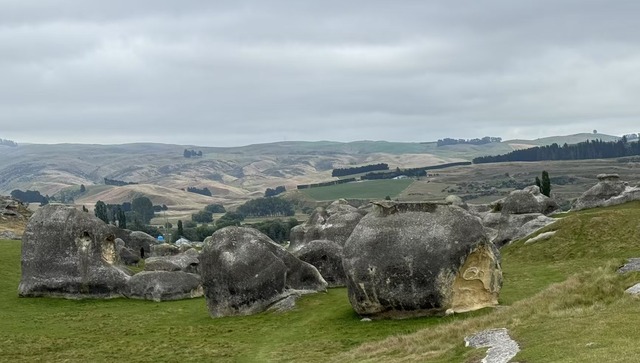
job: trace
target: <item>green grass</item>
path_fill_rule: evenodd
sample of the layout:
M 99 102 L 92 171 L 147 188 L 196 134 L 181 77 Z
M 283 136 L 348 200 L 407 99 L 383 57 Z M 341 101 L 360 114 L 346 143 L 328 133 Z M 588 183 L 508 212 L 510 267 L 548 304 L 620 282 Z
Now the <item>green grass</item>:
M 43 298 L 17 298 L 17 287 L 20 276 L 20 242 L 0 240 L 0 360 L 13 362 L 50 361 L 135 361 L 342 362 L 360 361 L 375 362 L 477 362 L 483 355 L 482 351 L 465 348 L 463 342 L 465 336 L 486 328 L 507 327 L 523 349 L 514 362 L 630 362 L 640 355 L 640 345 L 636 344 L 640 322 L 639 299 L 623 294 L 624 289 L 640 281 L 640 272 L 620 275 L 614 271 L 628 258 L 640 256 L 640 202 L 610 208 L 589 210 L 566 214 L 563 219 L 543 230 L 558 230 L 552 239 L 527 245 L 520 241 L 502 249 L 504 284 L 500 299 L 502 307 L 441 318 L 424 318 L 390 321 L 361 322 L 348 303 L 345 289 L 332 289 L 328 292 L 304 297 L 294 311 L 282 314 L 266 313 L 248 317 L 212 319 L 207 313 L 203 299 L 159 303 L 124 299 L 75 301 Z
M 378 180 L 366 181 L 306 189 L 300 191 L 309 197 L 319 201 L 334 200 L 342 198 L 353 199 L 382 199 L 389 195 L 392 199 L 413 183 L 413 179 L 402 179 L 400 180 Z

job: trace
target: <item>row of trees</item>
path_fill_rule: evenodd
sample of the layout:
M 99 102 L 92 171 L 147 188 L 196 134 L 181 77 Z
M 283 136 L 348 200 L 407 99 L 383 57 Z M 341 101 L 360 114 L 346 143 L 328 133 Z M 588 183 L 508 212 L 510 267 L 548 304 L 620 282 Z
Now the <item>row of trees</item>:
M 286 192 L 286 190 L 285 186 L 279 186 L 274 189 L 270 188 L 267 188 L 265 191 L 264 197 L 272 197 L 282 193 Z
M 10 196 L 24 203 L 40 203 L 40 205 L 44 205 L 49 203 L 49 198 L 41 195 L 39 191 L 35 190 L 29 190 L 23 191 L 18 189 L 14 189 L 16 190 L 11 191 Z
M 502 141 L 502 138 L 498 137 L 491 137 L 487 136 L 480 139 L 479 138 L 469 139 L 458 139 L 446 138 L 437 140 L 437 147 L 443 146 L 450 145 L 462 144 L 481 145 L 492 143 L 498 143 Z
M 104 180 L 105 185 L 121 186 L 132 185 L 138 184 L 139 183 L 131 182 L 126 182 L 121 180 L 111 179 L 105 177 Z
M 387 172 L 368 173 L 360 177 L 363 180 L 390 179 L 401 176 L 414 177 L 426 176 L 428 170 L 435 170 L 458 166 L 471 165 L 471 162 L 457 162 L 453 163 L 448 163 L 436 165 L 417 168 L 413 168 L 401 169 L 397 167 L 395 171 Z
M 600 140 L 589 140 L 575 144 L 569 145 L 566 143 L 561 147 L 556 143 L 545 146 L 540 146 L 527 149 L 517 150 L 511 152 L 503 155 L 478 157 L 473 159 L 473 163 L 486 163 L 499 162 L 522 161 L 563 160 L 575 160 L 592 159 L 620 157 L 636 155 L 640 155 L 640 144 L 638 141 L 634 142 L 630 142 L 624 137 L 619 140 L 612 142 L 607 142 Z
M 389 170 L 388 164 L 384 163 L 380 163 L 378 164 L 374 164 L 356 167 L 343 168 L 339 168 L 333 169 L 332 173 L 332 177 L 337 177 L 362 173 L 376 171 L 385 170 Z
M 94 214 L 106 223 L 110 223 L 117 225 L 121 228 L 125 228 L 129 225 L 128 221 L 134 222 L 131 225 L 148 225 L 155 214 L 155 208 L 149 198 L 143 196 L 132 199 L 132 202 L 126 202 L 122 204 L 107 204 L 100 200 L 95 203 L 94 210 Z
M 0 138 L 0 145 L 12 147 L 17 147 L 18 145 L 16 142 L 8 139 L 4 139 Z
M 183 155 L 185 158 L 198 157 L 202 157 L 203 155 L 202 151 L 199 151 L 184 149 Z
M 207 196 L 212 196 L 212 192 L 206 187 L 202 188 L 192 187 L 188 187 L 187 190 L 187 192 L 195 193 Z
M 236 211 L 246 217 L 262 217 L 285 216 L 292 216 L 295 214 L 293 205 L 290 201 L 280 198 L 258 198 L 248 201 L 236 209 L 238 210 Z

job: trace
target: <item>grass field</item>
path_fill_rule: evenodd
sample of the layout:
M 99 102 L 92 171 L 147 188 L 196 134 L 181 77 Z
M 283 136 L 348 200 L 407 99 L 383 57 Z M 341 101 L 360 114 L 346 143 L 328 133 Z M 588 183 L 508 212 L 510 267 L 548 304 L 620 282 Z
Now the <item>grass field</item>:
M 387 196 L 394 198 L 410 185 L 414 181 L 410 179 L 404 179 L 400 180 L 376 180 L 366 181 L 329 186 L 306 189 L 302 189 L 301 192 L 310 197 L 318 201 L 336 200 L 341 198 L 352 199 L 382 199 Z
M 501 308 L 451 316 L 389 321 L 361 322 L 348 303 L 345 288 L 304 297 L 295 311 L 282 314 L 267 313 L 248 317 L 212 319 L 208 316 L 203 299 L 160 303 L 122 299 L 76 301 L 42 298 L 19 299 L 16 292 L 20 276 L 20 242 L 0 240 L 0 360 L 14 362 L 51 361 L 108 361 L 323 362 L 478 362 L 483 352 L 463 347 L 463 337 L 485 328 L 506 327 L 523 348 L 515 362 L 632 362 L 639 355 L 640 300 L 623 293 L 624 289 L 640 281 L 640 273 L 616 274 L 616 270 L 628 257 L 640 257 L 640 202 L 635 202 L 612 208 L 589 210 L 568 214 L 545 230 L 558 230 L 554 238 L 528 245 L 520 241 L 502 249 L 504 284 L 500 298 Z

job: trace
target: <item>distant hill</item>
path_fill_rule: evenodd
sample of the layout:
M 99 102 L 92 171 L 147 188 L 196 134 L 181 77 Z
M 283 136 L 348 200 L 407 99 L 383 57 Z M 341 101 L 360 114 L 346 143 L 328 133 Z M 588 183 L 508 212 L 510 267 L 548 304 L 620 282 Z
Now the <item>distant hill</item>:
M 67 190 L 74 190 L 84 183 L 88 193 L 74 198 L 77 203 L 91 204 L 100 199 L 112 203 L 124 202 L 136 195 L 148 195 L 155 203 L 180 206 L 184 208 L 201 208 L 212 200 L 227 205 L 236 205 L 251 198 L 262 196 L 266 188 L 285 186 L 287 190 L 295 189 L 297 184 L 306 184 L 332 180 L 331 173 L 333 169 L 386 162 L 390 168 L 413 168 L 470 160 L 478 156 L 503 154 L 519 148 L 556 143 L 573 143 L 595 138 L 614 141 L 618 137 L 602 134 L 579 134 L 531 140 L 512 140 L 482 145 L 459 144 L 438 147 L 435 142 L 413 143 L 378 141 L 333 142 L 329 141 L 307 142 L 293 141 L 232 147 L 206 147 L 191 145 L 174 145 L 150 143 L 139 143 L 115 145 L 61 144 L 52 145 L 36 144 L 19 144 L 15 147 L 0 148 L 0 194 L 8 194 L 15 189 L 40 191 L 44 195 L 52 195 Z M 188 187 L 207 188 L 213 192 L 211 198 L 184 192 Z M 104 178 L 139 183 L 122 187 L 104 187 Z M 203 151 L 203 157 L 184 158 L 184 149 Z

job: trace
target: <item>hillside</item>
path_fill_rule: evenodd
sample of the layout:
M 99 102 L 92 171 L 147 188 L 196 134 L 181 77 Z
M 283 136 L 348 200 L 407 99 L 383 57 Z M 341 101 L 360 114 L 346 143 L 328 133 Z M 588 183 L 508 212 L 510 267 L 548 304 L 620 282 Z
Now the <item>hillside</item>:
M 284 185 L 288 190 L 295 189 L 296 185 L 332 180 L 331 169 L 386 162 L 392 168 L 412 168 L 459 161 L 467 161 L 477 156 L 499 154 L 521 147 L 548 142 L 564 142 L 581 141 L 590 134 L 575 135 L 534 140 L 518 140 L 482 145 L 453 145 L 437 147 L 435 143 L 406 143 L 379 141 L 361 141 L 345 143 L 327 141 L 311 142 L 284 142 L 223 148 L 143 143 L 115 145 L 60 144 L 54 145 L 29 144 L 0 148 L 0 194 L 8 194 L 15 189 L 40 191 L 44 195 L 52 195 L 65 191 L 73 191 L 83 184 L 93 193 L 93 186 L 104 185 L 104 178 L 137 183 L 122 190 L 105 192 L 94 198 L 93 194 L 78 197 L 77 203 L 92 204 L 98 197 L 109 203 L 120 203 L 134 194 L 147 195 L 155 201 L 172 206 L 201 206 L 206 201 L 181 193 L 189 187 L 208 188 L 214 193 L 212 200 L 228 205 L 236 205 L 248 199 L 263 195 L 265 189 Z M 183 149 L 203 151 L 203 157 L 184 158 Z M 614 137 L 598 134 L 599 138 Z

